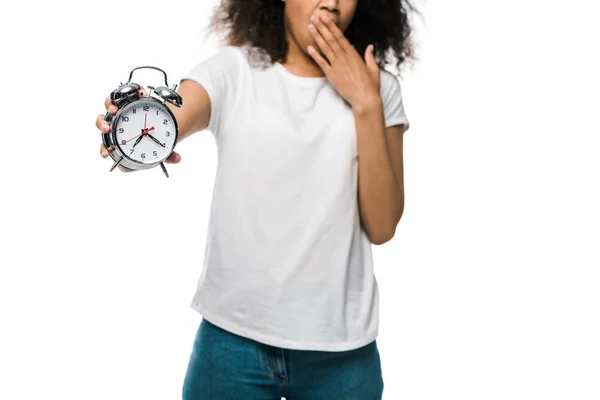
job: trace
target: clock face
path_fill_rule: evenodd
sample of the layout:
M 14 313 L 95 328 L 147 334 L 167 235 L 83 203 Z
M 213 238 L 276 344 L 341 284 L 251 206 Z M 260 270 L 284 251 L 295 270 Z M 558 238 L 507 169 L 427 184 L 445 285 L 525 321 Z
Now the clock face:
M 167 107 L 155 101 L 139 100 L 124 107 L 117 121 L 114 122 L 117 142 L 123 153 L 129 158 L 140 163 L 149 164 L 164 160 L 171 152 L 175 144 L 176 134 L 176 124 Z

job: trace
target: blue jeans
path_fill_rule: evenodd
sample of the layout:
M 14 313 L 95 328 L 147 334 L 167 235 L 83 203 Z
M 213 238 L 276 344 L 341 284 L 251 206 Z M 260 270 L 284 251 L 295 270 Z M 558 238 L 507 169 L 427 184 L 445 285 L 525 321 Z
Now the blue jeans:
M 286 349 L 269 345 L 231 333 L 211 323 L 203 318 L 195 339 L 183 386 L 183 400 L 279 400 L 283 397 L 287 400 L 382 400 L 383 382 L 380 359 L 376 340 L 360 348 L 347 351 L 336 352 Z

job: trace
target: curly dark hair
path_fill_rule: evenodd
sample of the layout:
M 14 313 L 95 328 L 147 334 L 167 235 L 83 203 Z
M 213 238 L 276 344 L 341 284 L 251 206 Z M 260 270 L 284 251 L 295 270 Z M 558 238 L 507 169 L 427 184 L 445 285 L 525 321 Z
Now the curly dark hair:
M 225 34 L 221 41 L 228 45 L 246 47 L 252 56 L 270 63 L 284 59 L 288 51 L 284 23 L 284 2 L 277 0 L 223 0 L 215 8 L 208 27 L 210 33 Z M 394 61 L 388 57 L 390 51 L 395 58 L 398 71 L 403 63 L 409 59 L 415 59 L 411 37 L 412 29 L 409 23 L 409 10 L 419 12 L 408 0 L 358 0 L 356 11 L 352 21 L 345 31 L 345 36 L 362 57 L 369 43 L 374 45 L 374 55 L 380 68 Z

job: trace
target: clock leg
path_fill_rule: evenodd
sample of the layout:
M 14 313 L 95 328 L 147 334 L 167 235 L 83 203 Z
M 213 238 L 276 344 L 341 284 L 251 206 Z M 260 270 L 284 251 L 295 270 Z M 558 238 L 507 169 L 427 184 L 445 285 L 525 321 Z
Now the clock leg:
M 114 165 L 111 167 L 109 172 L 111 172 L 118 166 L 121 161 L 122 161 L 123 157 L 120 157 L 118 161 L 116 161 Z
M 167 178 L 169 178 L 169 176 L 165 166 L 163 162 L 160 163 L 160 164 L 163 171 Z

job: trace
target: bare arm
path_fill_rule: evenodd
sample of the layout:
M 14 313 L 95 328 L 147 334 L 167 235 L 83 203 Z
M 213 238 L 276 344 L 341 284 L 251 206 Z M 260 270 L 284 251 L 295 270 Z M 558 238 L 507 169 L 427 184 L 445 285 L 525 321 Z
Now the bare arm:
M 211 110 L 211 102 L 207 91 L 198 83 L 192 80 L 186 79 L 181 82 L 177 92 L 183 98 L 183 105 L 181 109 L 169 104 L 168 105 L 176 118 L 179 130 L 179 134 L 178 142 L 196 132 L 206 129 L 210 120 Z
M 394 135 L 399 136 L 398 127 L 392 127 L 386 128 L 382 101 L 379 97 L 369 102 L 365 106 L 355 107 L 354 112 L 357 130 L 359 160 L 358 161 L 358 192 L 361 223 L 371 242 L 378 245 L 382 244 L 390 240 L 394 235 L 397 224 L 403 212 L 404 204 L 404 188 L 400 181 L 400 158 L 390 156 L 390 146 L 387 137 Z M 399 143 L 393 142 L 393 150 L 398 152 Z

